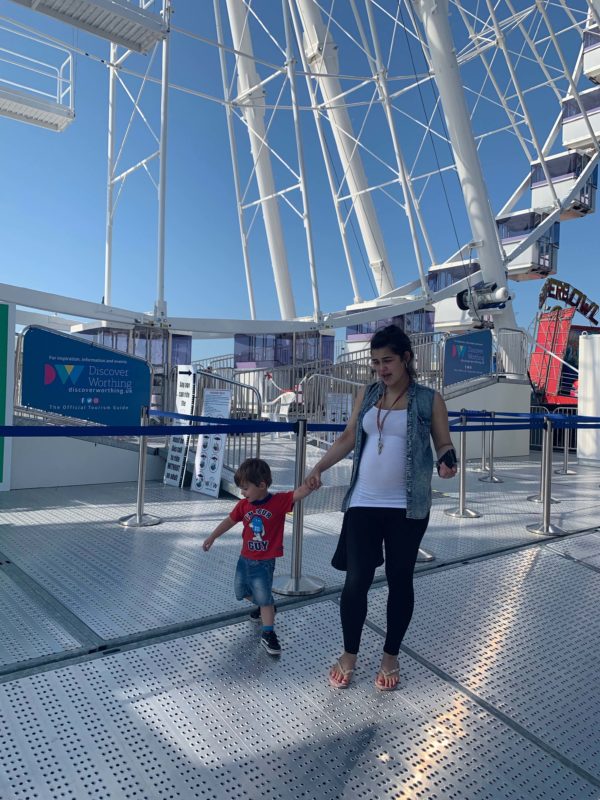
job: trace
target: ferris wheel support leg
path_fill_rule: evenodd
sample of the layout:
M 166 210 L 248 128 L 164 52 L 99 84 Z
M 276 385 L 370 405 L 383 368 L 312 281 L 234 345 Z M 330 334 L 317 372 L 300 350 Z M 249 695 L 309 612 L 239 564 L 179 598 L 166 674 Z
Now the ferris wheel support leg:
M 253 43 L 248 23 L 249 9 L 241 0 L 225 0 L 234 48 L 237 52 L 236 61 L 238 80 L 238 100 L 248 132 L 268 247 L 271 261 L 281 318 L 289 321 L 297 316 L 292 288 L 274 178 L 264 119 L 265 113 L 264 91 L 253 61 Z
M 161 112 L 159 154 L 158 209 L 157 285 L 154 315 L 156 320 L 164 319 L 167 313 L 166 308 L 164 287 L 165 283 L 165 223 L 166 201 L 166 162 L 168 127 L 169 66 L 170 36 L 165 35 L 162 45 L 161 100 Z M 171 0 L 163 0 L 162 11 L 163 19 L 168 28 L 171 9 Z
M 415 7 L 423 25 L 442 106 L 473 237 L 485 283 L 495 283 L 499 287 L 506 287 L 506 274 L 499 242 L 497 230 L 482 172 L 464 93 L 449 22 L 448 0 L 415 0 Z M 510 300 L 504 309 L 493 311 L 497 327 L 517 328 L 514 313 Z

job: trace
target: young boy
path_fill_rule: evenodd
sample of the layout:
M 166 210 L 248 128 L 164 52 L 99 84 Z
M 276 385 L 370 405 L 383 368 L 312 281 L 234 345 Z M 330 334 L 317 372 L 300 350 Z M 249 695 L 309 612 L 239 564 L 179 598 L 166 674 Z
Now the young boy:
M 280 655 L 281 648 L 274 630 L 275 607 L 272 592 L 272 584 L 276 558 L 283 556 L 283 538 L 285 514 L 293 509 L 293 504 L 312 492 L 305 484 L 293 491 L 270 494 L 268 489 L 272 482 L 270 466 L 263 460 L 252 458 L 244 461 L 234 475 L 234 481 L 241 490 L 244 499 L 240 500 L 226 519 L 221 522 L 203 543 L 203 550 L 208 552 L 215 540 L 239 522 L 243 522 L 242 547 L 235 574 L 235 593 L 238 600 L 246 599 L 254 602 L 259 607 L 249 614 L 253 620 L 262 619 L 261 644 L 270 655 Z

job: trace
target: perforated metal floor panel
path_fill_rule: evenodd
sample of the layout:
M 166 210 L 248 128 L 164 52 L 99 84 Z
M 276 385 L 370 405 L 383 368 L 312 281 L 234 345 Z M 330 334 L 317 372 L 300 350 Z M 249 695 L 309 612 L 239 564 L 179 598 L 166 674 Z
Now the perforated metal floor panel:
M 258 645 L 258 632 L 249 622 L 0 685 L 0 797 L 4 800 L 88 800 L 223 798 L 290 800 L 298 798 L 404 798 L 412 800 L 515 800 L 594 800 L 599 790 L 570 768 L 412 658 L 402 657 L 402 690 L 394 693 L 378 693 L 372 686 L 383 638 L 367 627 L 354 684 L 348 691 L 335 691 L 327 686 L 326 670 L 338 652 L 339 632 L 338 609 L 332 601 L 280 613 L 277 624 L 284 651 L 280 659 L 271 659 Z
M 404 644 L 421 657 L 508 716 L 531 734 L 548 743 L 578 766 L 594 775 L 600 784 L 600 629 L 600 574 L 554 553 L 547 545 L 416 578 L 416 612 Z M 373 591 L 370 601 L 368 619 L 377 626 L 385 626 L 387 588 Z
M 162 518 L 162 524 L 152 528 L 126 530 L 117 524 L 118 518 L 134 510 L 135 485 L 121 484 L 18 491 L 0 494 L 0 551 L 101 638 L 136 635 L 147 630 L 186 623 L 240 610 L 232 591 L 232 576 L 240 545 L 239 529 L 222 537 L 208 555 L 201 550 L 201 542 L 234 505 L 231 497 L 214 500 L 185 491 L 150 482 L 146 489 L 147 511 Z M 434 566 L 541 540 L 525 530 L 526 523 L 539 521 L 542 509 L 525 498 L 536 491 L 540 464 L 525 459 L 498 462 L 498 472 L 506 481 L 494 486 L 477 482 L 478 474 L 469 469 L 467 503 L 483 512 L 481 519 L 457 520 L 444 515 L 444 509 L 457 504 L 457 497 L 447 490 L 457 488 L 456 481 L 433 480 L 435 488 L 446 493 L 435 498 L 424 547 L 436 555 Z M 331 568 L 330 561 L 341 525 L 338 500 L 319 515 L 306 506 L 303 572 L 321 578 L 329 588 L 339 586 L 344 576 Z M 556 478 L 553 493 L 561 498 L 561 505 L 553 507 L 553 518 L 570 530 L 581 528 L 593 518 L 597 524 L 600 508 L 596 470 L 579 467 L 576 478 Z M 286 556 L 278 562 L 277 575 L 290 574 L 291 524 L 286 525 Z M 55 644 L 39 642 L 39 656 L 54 652 Z M 281 452 L 279 458 L 289 467 L 289 451 Z M 276 449 L 286 443 L 276 441 L 269 457 L 274 460 Z M 340 484 L 329 487 L 341 495 L 345 487 Z M 281 465 L 273 470 L 278 476 Z
M 14 582 L 8 574 L 0 568 L 0 666 L 33 659 L 42 654 L 52 654 L 79 647 L 79 642 L 48 616 L 48 612 L 41 601 L 36 601 Z

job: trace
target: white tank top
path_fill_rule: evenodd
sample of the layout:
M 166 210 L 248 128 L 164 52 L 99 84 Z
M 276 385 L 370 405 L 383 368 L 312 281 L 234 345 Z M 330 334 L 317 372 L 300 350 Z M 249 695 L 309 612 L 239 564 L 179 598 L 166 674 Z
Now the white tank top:
M 377 409 L 373 407 L 363 416 L 363 431 L 367 436 L 362 452 L 357 479 L 348 507 L 366 506 L 371 507 L 406 508 L 406 460 L 407 438 L 407 410 L 391 410 L 385 419 L 382 438 L 383 444 L 382 452 L 378 453 Z M 387 412 L 382 410 L 381 417 L 385 416 Z

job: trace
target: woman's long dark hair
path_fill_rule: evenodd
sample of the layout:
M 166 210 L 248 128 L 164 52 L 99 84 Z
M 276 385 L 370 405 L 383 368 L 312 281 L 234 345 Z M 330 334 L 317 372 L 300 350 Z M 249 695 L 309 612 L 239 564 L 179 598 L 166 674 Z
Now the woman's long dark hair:
M 417 377 L 416 371 L 414 367 L 414 354 L 410 339 L 406 333 L 398 326 L 393 324 L 377 330 L 374 334 L 370 342 L 370 349 L 373 350 L 387 347 L 402 358 L 406 358 L 405 354 L 409 352 L 409 357 L 406 363 L 408 372 L 411 380 L 415 381 Z

